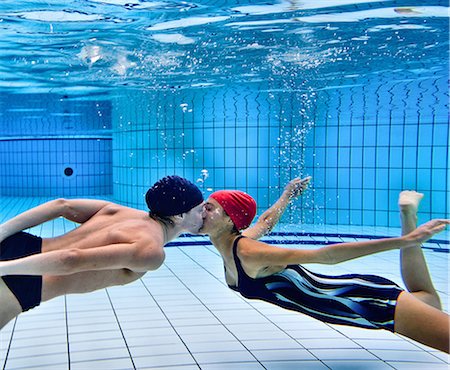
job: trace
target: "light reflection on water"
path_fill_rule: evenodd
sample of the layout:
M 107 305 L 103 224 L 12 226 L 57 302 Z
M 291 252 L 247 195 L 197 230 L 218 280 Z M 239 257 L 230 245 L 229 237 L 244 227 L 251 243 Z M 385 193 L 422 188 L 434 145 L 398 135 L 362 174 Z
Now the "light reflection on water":
M 335 1 L 278 1 L 256 5 L 251 2 L 227 2 L 218 7 L 205 1 L 192 2 L 123 0 L 59 1 L 21 1 L 20 12 L 15 1 L 3 0 L 0 11 L 0 91 L 92 93 L 112 92 L 117 88 L 140 88 L 144 89 L 208 87 L 224 84 L 249 84 L 267 81 L 272 89 L 297 89 L 320 88 L 336 79 L 336 70 L 342 75 L 364 75 L 395 67 L 406 73 L 411 69 L 419 67 L 426 72 L 428 66 L 442 66 L 444 72 L 448 51 L 448 9 L 443 1 L 433 1 L 424 6 L 418 1 L 397 1 L 394 8 L 389 1 L 361 0 Z

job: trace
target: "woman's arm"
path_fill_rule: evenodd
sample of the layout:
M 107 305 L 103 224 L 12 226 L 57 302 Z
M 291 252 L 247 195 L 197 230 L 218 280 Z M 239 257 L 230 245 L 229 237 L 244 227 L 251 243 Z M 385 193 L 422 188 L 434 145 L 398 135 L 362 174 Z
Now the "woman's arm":
M 63 217 L 69 220 L 79 223 L 85 222 L 107 204 L 111 204 L 108 202 L 99 200 L 81 199 L 68 200 L 66 199 L 56 199 L 35 207 L 16 216 L 0 225 L 0 241 L 18 232 L 54 219 L 59 217 Z
M 450 224 L 450 220 L 436 219 L 423 224 L 412 232 L 402 237 L 380 239 L 368 241 L 335 244 L 312 250 L 280 248 L 252 240 L 247 239 L 242 239 L 243 248 L 239 248 L 239 256 L 243 258 L 244 263 L 260 267 L 271 265 L 282 265 L 311 263 L 334 264 L 364 256 L 388 250 L 404 248 L 416 246 L 428 240 L 435 234 L 443 231 L 448 224 Z
M 306 189 L 311 179 L 311 175 L 303 179 L 297 178 L 292 180 L 288 183 L 279 199 L 267 210 L 259 217 L 255 225 L 249 228 L 242 233 L 245 236 L 256 240 L 269 233 L 278 222 L 285 211 L 289 203 L 295 198 L 301 195 Z

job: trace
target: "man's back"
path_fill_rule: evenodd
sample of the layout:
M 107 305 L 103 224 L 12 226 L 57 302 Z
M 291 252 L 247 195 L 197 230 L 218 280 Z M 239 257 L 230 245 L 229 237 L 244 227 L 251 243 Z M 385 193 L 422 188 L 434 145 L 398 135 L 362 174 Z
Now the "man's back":
M 146 212 L 110 203 L 102 208 L 88 220 L 70 232 L 57 237 L 43 239 L 42 248 L 42 253 L 60 250 L 82 250 L 91 249 L 94 254 L 98 250 L 112 249 L 119 247 L 126 250 L 127 246 L 130 246 L 130 254 L 134 253 L 134 243 L 144 246 L 151 245 L 152 249 L 159 249 L 163 254 L 163 237 L 161 228 L 158 223 L 151 219 Z M 88 292 L 114 285 L 123 285 L 142 277 L 146 272 L 137 272 L 127 268 L 110 269 L 86 271 L 67 275 L 43 275 L 43 283 L 42 300 L 47 300 L 63 294 Z
M 118 205 L 113 203 L 109 203 L 102 208 L 88 220 L 73 230 L 65 234 L 52 238 L 43 239 L 42 253 L 55 250 L 68 249 L 81 249 L 96 248 L 119 243 L 132 243 L 139 240 L 145 240 L 157 242 L 162 246 L 161 229 L 153 220 L 149 218 L 148 213 L 138 210 Z

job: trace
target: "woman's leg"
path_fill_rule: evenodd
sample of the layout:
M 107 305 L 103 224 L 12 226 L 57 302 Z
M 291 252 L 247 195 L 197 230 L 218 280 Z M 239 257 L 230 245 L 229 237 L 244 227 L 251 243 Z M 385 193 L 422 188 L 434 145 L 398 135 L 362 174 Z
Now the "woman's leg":
M 433 285 L 424 255 L 420 245 L 414 247 L 400 249 L 400 255 L 401 271 L 402 277 L 408 291 L 417 298 L 430 305 L 438 309 L 442 309 L 439 297 Z M 399 205 L 402 229 L 402 235 L 408 234 L 416 228 L 417 220 L 417 214 L 418 206 L 424 194 L 413 191 L 402 191 L 399 197 Z
M 449 353 L 450 323 L 448 315 L 438 309 L 427 304 L 408 292 L 404 291 L 399 295 L 395 311 L 394 322 L 394 331 L 429 346 L 440 350 Z

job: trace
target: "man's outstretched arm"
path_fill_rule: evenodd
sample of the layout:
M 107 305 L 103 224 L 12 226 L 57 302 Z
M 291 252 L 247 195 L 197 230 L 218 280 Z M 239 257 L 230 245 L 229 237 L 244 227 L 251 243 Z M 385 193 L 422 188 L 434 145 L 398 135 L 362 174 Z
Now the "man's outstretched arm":
M 0 261 L 0 276 L 11 275 L 69 275 L 80 272 L 91 271 L 123 269 L 128 269 L 137 272 L 144 272 L 157 269 L 164 262 L 164 249 L 143 240 L 130 243 L 121 243 L 88 249 L 66 249 L 47 252 L 7 261 Z
M 109 202 L 100 200 L 80 199 L 69 200 L 65 199 L 56 199 L 35 207 L 16 216 L 0 225 L 0 241 L 18 232 L 41 224 L 59 217 L 63 217 L 72 221 L 79 223 L 85 222 L 106 205 L 110 204 Z

